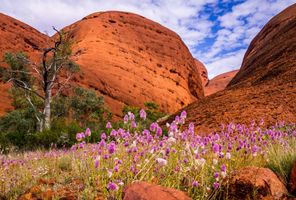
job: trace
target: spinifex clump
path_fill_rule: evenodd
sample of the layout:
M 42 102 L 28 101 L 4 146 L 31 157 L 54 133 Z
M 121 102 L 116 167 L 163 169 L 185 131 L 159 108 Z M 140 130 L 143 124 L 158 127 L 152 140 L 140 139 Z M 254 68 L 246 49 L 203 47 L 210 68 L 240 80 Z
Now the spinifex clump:
M 168 135 L 163 135 L 163 129 L 156 123 L 152 123 L 148 130 L 143 126 L 146 115 L 145 110 L 140 111 L 141 120 L 136 123 L 134 113 L 128 113 L 124 118 L 124 127 L 114 130 L 111 123 L 106 123 L 107 133 L 101 133 L 101 140 L 94 144 L 87 143 L 92 131 L 88 129 L 83 133 L 78 133 L 76 137 L 78 143 L 69 150 L 52 150 L 48 152 L 32 152 L 21 154 L 1 156 L 0 177 L 0 192 L 10 198 L 16 197 L 35 184 L 39 177 L 54 178 L 61 184 L 66 180 L 73 178 L 81 180 L 84 186 L 77 196 L 92 199 L 99 193 L 105 197 L 113 197 L 119 200 L 122 196 L 122 190 L 124 186 L 135 181 L 140 180 L 156 183 L 164 186 L 177 188 L 187 192 L 194 199 L 207 199 L 214 198 L 221 188 L 223 182 L 233 170 L 249 165 L 258 166 L 266 166 L 274 155 L 269 152 L 270 149 L 280 149 L 282 153 L 288 153 L 295 157 L 296 133 L 295 125 L 278 124 L 268 129 L 261 128 L 262 124 L 258 125 L 253 123 L 249 126 L 232 123 L 222 128 L 220 132 L 212 133 L 207 136 L 199 136 L 194 131 L 194 124 L 190 123 L 188 127 L 184 127 L 187 112 L 182 112 L 171 124 L 167 124 Z M 63 162 L 63 168 L 61 168 L 61 160 L 68 160 Z

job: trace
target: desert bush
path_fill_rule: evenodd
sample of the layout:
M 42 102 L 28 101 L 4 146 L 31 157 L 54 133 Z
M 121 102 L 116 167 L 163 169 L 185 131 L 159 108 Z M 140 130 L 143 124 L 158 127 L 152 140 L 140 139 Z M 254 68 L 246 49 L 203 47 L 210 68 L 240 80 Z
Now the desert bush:
M 135 118 L 133 119 L 139 123 L 137 124 L 143 128 L 141 129 L 149 128 L 150 124 L 167 115 L 166 113 L 160 111 L 159 106 L 159 105 L 154 102 L 145 102 L 144 104 L 144 108 L 142 108 L 134 106 L 130 106 L 126 105 L 123 107 L 122 112 L 125 117 L 125 118 L 129 118 L 130 113 L 132 113 L 132 118 Z M 119 121 L 115 126 L 116 128 L 123 127 L 124 127 L 124 121 Z M 145 115 L 141 117 L 141 113 Z M 145 120 L 141 120 L 141 118 L 145 118 Z M 144 113 L 142 112 L 145 111 Z
M 14 146 L 20 149 L 35 149 L 40 147 L 44 148 L 48 148 L 53 145 L 57 147 L 69 147 L 74 144 L 76 140 L 75 137 L 76 133 L 82 130 L 80 127 L 90 127 L 95 134 L 90 138 L 90 141 L 97 141 L 100 133 L 106 130 L 105 126 L 106 122 L 110 120 L 112 116 L 106 107 L 103 98 L 97 95 L 94 91 L 81 88 L 75 88 L 72 95 L 68 96 L 59 96 L 53 99 L 52 104 L 52 116 L 51 128 L 40 132 L 38 129 L 37 121 L 33 114 L 34 112 L 33 108 L 22 98 L 22 91 L 13 89 L 9 92 L 13 98 L 13 105 L 15 109 L 4 116 L 0 118 L 0 132 L 1 130 L 0 149 L 3 150 L 10 146 Z M 38 99 L 33 99 L 35 105 L 39 105 Z

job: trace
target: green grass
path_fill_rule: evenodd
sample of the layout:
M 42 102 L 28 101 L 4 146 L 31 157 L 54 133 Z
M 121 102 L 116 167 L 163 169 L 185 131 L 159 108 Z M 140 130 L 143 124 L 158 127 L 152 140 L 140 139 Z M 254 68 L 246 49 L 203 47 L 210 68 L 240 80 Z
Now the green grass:
M 108 152 L 108 145 L 101 149 L 98 144 L 88 144 L 81 148 L 76 149 L 41 151 L 17 153 L 17 152 L 6 155 L 0 155 L 0 163 L 3 159 L 3 163 L 0 166 L 0 192 L 4 199 L 16 199 L 22 194 L 32 187 L 37 185 L 40 178 L 55 180 L 55 184 L 51 189 L 55 191 L 72 184 L 73 180 L 78 180 L 82 182 L 83 188 L 74 192 L 79 199 L 93 199 L 97 196 L 102 196 L 111 199 L 121 199 L 124 186 L 136 181 L 145 181 L 155 183 L 163 186 L 175 188 L 185 192 L 194 199 L 216 199 L 220 193 L 221 187 L 217 189 L 213 188 L 213 183 L 216 182 L 220 184 L 235 170 L 248 166 L 268 167 L 272 170 L 287 184 L 291 168 L 296 156 L 296 138 L 289 134 L 273 139 L 268 134 L 260 136 L 264 141 L 252 143 L 248 140 L 252 137 L 241 132 L 241 134 L 235 131 L 228 141 L 221 134 L 218 140 L 214 136 L 209 140 L 215 143 L 220 144 L 222 148 L 220 152 L 225 154 L 223 158 L 219 158 L 219 155 L 213 150 L 212 143 L 196 143 L 198 136 L 188 134 L 184 140 L 181 136 L 175 136 L 176 142 L 168 142 L 168 139 L 154 139 L 154 142 L 141 145 L 139 141 L 135 146 L 132 141 L 135 141 L 136 136 L 131 135 L 129 139 L 129 144 L 126 148 L 125 140 L 118 138 L 116 144 L 116 149 L 113 155 Z M 244 139 L 250 142 L 251 146 L 247 147 L 243 150 L 235 150 L 239 145 L 238 141 Z M 254 144 L 258 145 L 262 149 L 255 154 L 250 151 L 246 153 L 243 151 L 251 149 Z M 230 151 L 231 155 L 230 159 L 226 158 L 227 145 L 231 140 L 233 147 Z M 113 191 L 108 189 L 108 182 L 113 182 L 117 184 L 118 190 Z M 164 158 L 167 163 L 163 166 L 156 162 L 156 158 Z M 223 163 L 226 167 L 226 177 L 222 177 L 221 168 Z M 192 185 L 195 180 L 200 184 L 197 188 Z M 219 179 L 215 179 L 214 172 L 219 172 Z M 62 197 L 57 193 L 55 197 L 57 199 Z M 259 137 L 259 133 L 254 132 L 254 136 Z M 238 139 L 234 140 L 235 135 L 239 135 Z M 96 168 L 95 163 L 98 159 L 98 167 Z M 166 155 L 167 148 L 171 151 Z M 134 153 L 133 149 L 134 147 L 138 147 Z M 45 191 L 47 186 L 41 187 Z M 107 154 L 110 158 L 104 158 Z M 115 170 L 115 166 L 118 166 L 118 170 Z M 120 160 L 122 164 L 117 164 Z M 204 164 L 201 163 L 204 158 Z M 156 150 L 152 151 L 155 146 Z M 199 157 L 196 156 L 198 151 Z M 286 133 L 284 129 L 282 132 Z

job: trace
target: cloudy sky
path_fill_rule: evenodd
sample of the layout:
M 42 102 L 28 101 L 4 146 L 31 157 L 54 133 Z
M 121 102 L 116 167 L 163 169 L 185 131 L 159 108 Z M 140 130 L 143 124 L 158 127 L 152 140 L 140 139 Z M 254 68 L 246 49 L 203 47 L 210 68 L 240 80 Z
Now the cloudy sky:
M 296 0 L 0 0 L 0 12 L 16 18 L 32 26 L 42 32 L 52 33 L 51 27 L 54 26 L 61 28 L 78 20 L 89 14 L 99 11 L 116 10 L 132 12 L 136 13 L 158 22 L 163 25 L 178 33 L 189 48 L 193 56 L 197 58 L 204 63 L 208 70 L 210 79 L 211 78 L 221 73 L 236 69 L 240 67 L 244 54 L 251 40 L 268 21 L 272 17 L 288 6 L 296 2 Z

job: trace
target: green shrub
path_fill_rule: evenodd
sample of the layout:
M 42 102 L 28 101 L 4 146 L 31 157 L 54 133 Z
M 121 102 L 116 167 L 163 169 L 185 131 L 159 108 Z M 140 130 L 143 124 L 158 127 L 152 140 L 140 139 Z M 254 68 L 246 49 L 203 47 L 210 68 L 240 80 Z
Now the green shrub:
M 159 110 L 159 105 L 153 102 L 145 102 L 144 105 L 145 106 L 144 109 L 145 110 L 147 114 L 147 118 L 144 123 L 140 124 L 143 126 L 147 128 L 149 128 L 148 125 L 149 125 L 153 122 L 155 122 L 159 119 L 167 115 Z M 122 112 L 125 116 L 128 112 L 131 112 L 135 114 L 135 120 L 139 122 L 140 120 L 141 122 L 139 113 L 141 109 L 140 107 L 132 106 L 125 105 L 122 111 Z M 122 121 L 118 123 L 117 122 L 116 127 L 123 127 L 123 123 Z
M 53 125 L 51 129 L 50 130 L 46 130 L 42 132 L 38 132 L 34 133 L 35 141 L 36 141 L 36 145 L 40 146 L 40 145 L 45 148 L 48 148 L 54 145 L 57 147 L 69 147 L 76 143 L 76 133 L 82 131 L 82 130 L 77 123 L 73 122 L 69 123 L 71 124 L 66 124 L 65 120 L 64 119 L 60 119 L 51 124 Z

